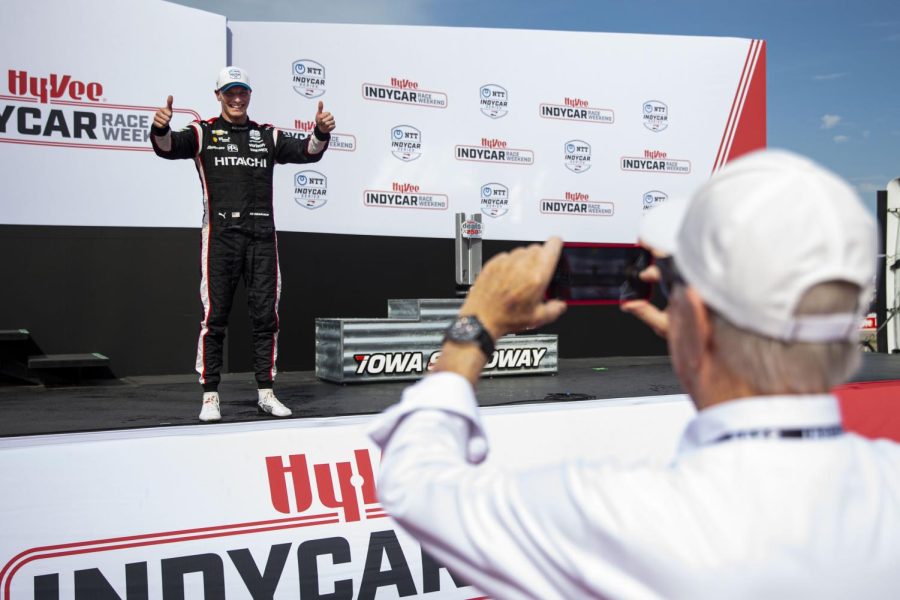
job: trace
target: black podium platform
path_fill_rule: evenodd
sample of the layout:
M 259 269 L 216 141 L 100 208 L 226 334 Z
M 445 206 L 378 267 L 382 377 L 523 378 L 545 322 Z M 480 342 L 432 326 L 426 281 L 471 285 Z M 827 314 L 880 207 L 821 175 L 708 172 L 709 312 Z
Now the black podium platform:
M 194 374 L 131 378 L 70 387 L 18 386 L 0 387 L 0 436 L 13 436 L 165 426 L 196 425 L 201 401 L 201 389 Z M 539 375 L 482 379 L 478 391 L 479 403 L 484 406 L 655 396 L 683 393 L 666 356 L 560 359 L 558 375 Z M 404 382 L 343 385 L 321 381 L 311 372 L 280 373 L 276 383 L 276 391 L 280 399 L 293 410 L 293 419 L 376 413 L 397 401 L 403 389 L 410 384 Z M 257 415 L 255 385 L 251 374 L 225 374 L 219 390 L 222 401 L 223 423 L 272 418 Z M 900 380 L 900 355 L 865 353 L 862 368 L 853 381 Z

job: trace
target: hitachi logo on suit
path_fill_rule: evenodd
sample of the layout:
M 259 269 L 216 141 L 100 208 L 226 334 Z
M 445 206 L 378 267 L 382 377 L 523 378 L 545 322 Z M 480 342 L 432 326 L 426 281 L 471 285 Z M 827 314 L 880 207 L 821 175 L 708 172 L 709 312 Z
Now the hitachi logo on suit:
M 267 159 L 258 157 L 224 156 L 226 157 L 214 157 L 214 166 L 240 166 L 264 168 L 267 168 Z

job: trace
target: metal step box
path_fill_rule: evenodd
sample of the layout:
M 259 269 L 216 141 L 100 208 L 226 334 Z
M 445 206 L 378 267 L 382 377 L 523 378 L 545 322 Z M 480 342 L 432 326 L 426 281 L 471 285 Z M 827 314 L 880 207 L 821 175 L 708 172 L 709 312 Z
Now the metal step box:
M 316 376 L 321 379 L 338 383 L 417 380 L 427 373 L 439 354 L 445 330 L 456 316 L 462 303 L 462 299 L 393 299 L 388 301 L 388 317 L 379 319 L 347 318 L 316 318 Z M 483 371 L 482 376 L 500 376 L 534 374 L 556 374 L 558 367 L 558 339 L 556 335 L 507 335 L 498 341 L 496 350 Z

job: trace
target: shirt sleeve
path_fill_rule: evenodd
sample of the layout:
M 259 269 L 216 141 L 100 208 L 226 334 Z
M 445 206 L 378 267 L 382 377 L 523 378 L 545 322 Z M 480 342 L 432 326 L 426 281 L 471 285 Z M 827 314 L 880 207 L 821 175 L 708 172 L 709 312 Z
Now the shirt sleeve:
M 169 160 L 193 158 L 199 154 L 202 143 L 202 132 L 198 123 L 192 122 L 183 130 L 174 132 L 167 126 L 163 128 L 152 126 L 150 138 L 153 149 L 156 155 Z
M 278 164 L 292 163 L 311 163 L 318 162 L 322 157 L 330 141 L 330 133 L 320 133 L 317 128 L 305 140 L 284 134 L 280 129 L 275 128 L 273 133 L 275 145 L 274 157 Z
M 379 500 L 392 517 L 444 566 L 485 593 L 498 598 L 560 598 L 593 597 L 598 589 L 586 583 L 584 572 L 587 568 L 610 585 L 605 591 L 641 595 L 640 584 L 612 565 L 586 566 L 586 562 L 597 563 L 598 540 L 603 546 L 604 533 L 598 532 L 595 519 L 585 517 L 584 505 L 587 472 L 579 463 L 556 465 L 517 472 L 482 463 L 487 454 L 488 446 L 472 388 L 464 378 L 450 372 L 430 375 L 404 392 L 401 402 L 381 415 L 370 429 L 370 435 L 383 451 L 378 487 Z M 593 497 L 597 509 L 603 514 L 602 498 Z

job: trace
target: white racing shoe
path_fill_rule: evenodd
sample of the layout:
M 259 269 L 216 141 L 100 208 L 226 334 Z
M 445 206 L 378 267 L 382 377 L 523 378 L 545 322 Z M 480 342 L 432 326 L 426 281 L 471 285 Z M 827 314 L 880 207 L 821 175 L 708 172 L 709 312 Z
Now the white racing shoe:
M 217 392 L 205 392 L 203 396 L 203 402 L 201 411 L 199 415 L 200 421 L 209 422 L 219 421 L 221 418 L 219 397 Z
M 260 413 L 264 413 L 279 417 L 284 417 L 291 416 L 292 411 L 281 403 L 274 394 L 273 389 L 258 389 L 259 398 L 258 403 L 258 409 Z

